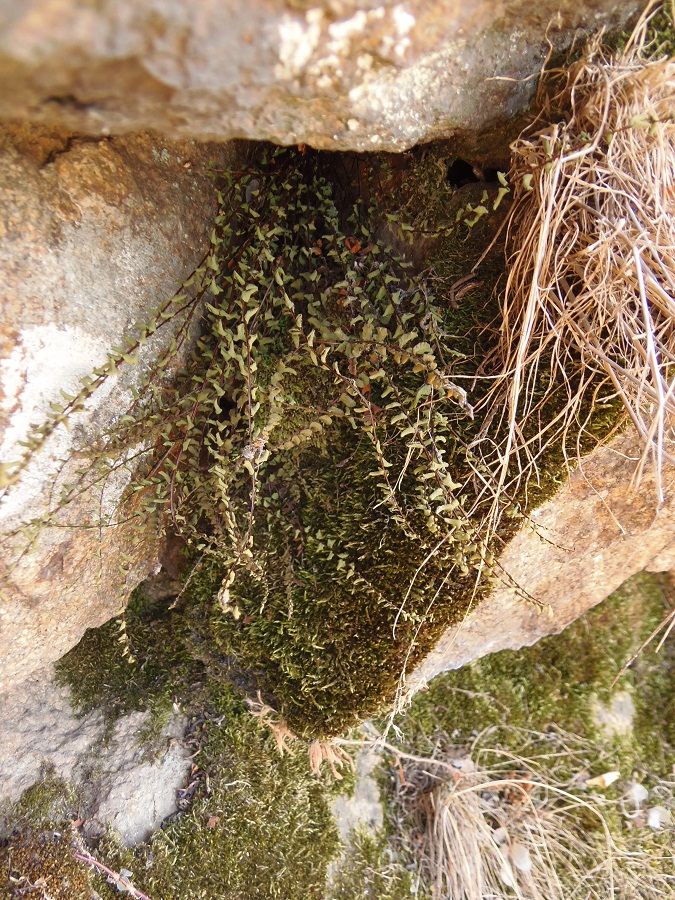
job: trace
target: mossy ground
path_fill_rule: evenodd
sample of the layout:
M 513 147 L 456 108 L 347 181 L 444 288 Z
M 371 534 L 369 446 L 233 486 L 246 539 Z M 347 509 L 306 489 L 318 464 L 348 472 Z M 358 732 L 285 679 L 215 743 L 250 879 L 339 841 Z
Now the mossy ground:
M 597 738 L 592 701 L 608 704 L 616 691 L 629 691 L 637 708 L 633 736 L 636 764 L 652 766 L 655 772 L 667 774 L 675 761 L 675 700 L 670 682 L 675 666 L 674 646 L 666 643 L 658 657 L 653 646 L 646 649 L 612 689 L 612 683 L 623 666 L 664 617 L 666 602 L 673 603 L 673 589 L 667 577 L 644 574 L 631 579 L 617 592 L 558 635 L 542 639 L 532 647 L 489 655 L 463 668 L 437 677 L 425 692 L 418 695 L 399 725 L 418 748 L 424 737 L 431 738 L 436 731 L 466 739 L 481 728 L 504 726 L 542 731 L 554 723 L 564 730 Z
M 178 896 L 187 900 L 275 898 L 294 900 L 323 897 L 326 867 L 338 847 L 337 830 L 330 813 L 331 784 L 329 779 L 310 776 L 307 753 L 280 756 L 272 736 L 262 730 L 232 688 L 210 683 L 200 727 L 201 749 L 193 761 L 202 780 L 199 792 L 187 811 L 135 851 L 125 851 L 112 838 L 104 839 L 99 850 L 112 866 L 132 870 L 134 884 L 156 900 L 172 900 Z M 103 896 L 116 897 L 115 891 L 99 888 Z
M 357 833 L 327 892 L 324 883 L 327 865 L 340 845 L 329 809 L 335 787 L 328 778 L 312 776 L 302 744 L 294 757 L 280 756 L 271 734 L 260 728 L 234 688 L 206 676 L 202 668 L 175 666 L 173 681 L 151 677 L 141 687 L 139 672 L 149 675 L 165 656 L 173 661 L 185 635 L 178 629 L 130 628 L 135 663 L 128 664 L 113 628 L 88 635 L 87 651 L 98 636 L 96 657 L 106 661 L 106 668 L 79 669 L 88 683 L 90 703 L 112 690 L 118 703 L 107 708 L 116 711 L 177 699 L 200 717 L 193 734 L 200 749 L 194 760 L 199 786 L 191 806 L 146 844 L 132 851 L 122 849 L 111 834 L 93 852 L 113 869 L 132 871 L 134 884 L 155 900 L 166 898 L 323 898 L 330 900 L 402 900 L 426 896 L 406 822 L 397 805 L 397 770 L 383 765 L 382 789 L 389 822 L 381 834 Z M 536 735 L 546 736 L 552 729 L 577 735 L 582 750 L 574 749 L 566 763 L 556 759 L 556 776 L 566 764 L 572 773 L 582 767 L 594 775 L 616 767 L 623 778 L 605 794 L 619 797 L 631 778 L 650 787 L 671 775 L 675 759 L 675 699 L 672 692 L 675 658 L 672 640 L 657 654 L 648 647 L 612 690 L 612 679 L 661 620 L 673 589 L 663 576 L 641 575 L 562 633 L 521 651 L 504 651 L 437 678 L 397 722 L 405 737 L 401 748 L 422 756 L 445 745 L 470 745 L 481 732 L 484 746 L 499 746 L 518 754 L 534 753 Z M 15 814 L 20 833 L 2 851 L 4 861 L 21 846 L 37 866 L 37 849 L 47 849 L 66 892 L 54 896 L 88 896 L 66 893 L 74 876 L 65 842 L 52 833 L 67 833 L 68 823 L 78 816 L 77 795 L 60 782 L 49 779 L 25 796 Z M 637 712 L 628 736 L 606 737 L 593 720 L 594 702 L 609 704 L 616 691 L 630 691 Z M 653 855 L 667 853 L 668 835 L 647 834 Z M 627 840 L 624 818 L 610 814 L 609 823 L 619 844 Z M 103 897 L 116 897 L 118 892 L 96 877 L 95 887 Z M 138 596 L 130 613 L 130 623 L 145 616 Z M 541 777 L 546 777 L 547 761 L 538 762 Z
M 633 578 L 618 591 L 563 632 L 518 651 L 502 651 L 434 679 L 428 690 L 415 697 L 409 710 L 395 721 L 402 733 L 401 750 L 420 756 L 442 756 L 445 749 L 462 747 L 483 765 L 512 756 L 514 768 L 522 758 L 540 781 L 560 784 L 585 771 L 587 777 L 617 769 L 621 777 L 601 794 L 610 802 L 601 807 L 616 846 L 634 853 L 644 867 L 675 878 L 675 868 L 672 853 L 672 830 L 633 829 L 619 802 L 631 782 L 639 782 L 650 791 L 649 805 L 670 801 L 675 761 L 675 698 L 672 688 L 675 671 L 675 644 L 666 642 L 658 655 L 654 645 L 645 649 L 613 688 L 615 677 L 672 607 L 675 595 L 670 577 L 645 574 Z M 401 865 L 415 861 L 417 819 L 401 806 L 400 779 L 394 768 L 382 767 L 382 790 L 388 806 L 390 847 Z M 628 692 L 636 709 L 632 723 L 624 733 L 612 733 L 599 726 L 595 714 L 599 703 L 609 708 L 619 692 Z M 605 837 L 598 818 L 590 814 L 585 822 L 590 857 L 579 864 L 591 867 L 604 853 Z M 617 893 L 618 897 L 661 896 L 645 889 L 646 894 Z M 589 796 L 578 790 L 581 799 Z
M 279 755 L 273 736 L 254 719 L 238 692 L 231 686 L 205 679 L 184 705 L 192 704 L 191 740 L 196 747 L 191 777 L 197 786 L 188 809 L 134 851 L 123 848 L 113 833 L 93 845 L 94 856 L 114 871 L 127 870 L 134 885 L 155 900 L 194 900 L 274 898 L 281 900 L 323 899 L 327 866 L 339 849 L 339 838 L 329 805 L 337 787 L 329 775 L 312 776 L 305 747 L 293 755 Z M 11 836 L 0 849 L 0 897 L 23 897 L 9 877 L 46 878 L 52 896 L 72 900 L 89 897 L 92 885 L 104 899 L 119 896 L 116 888 L 72 858 L 71 823 L 80 817 L 77 794 L 62 782 L 49 778 L 29 791 L 6 817 Z M 130 680 L 128 698 L 119 682 L 116 692 L 121 701 L 113 710 L 138 707 L 138 680 Z M 114 633 L 98 644 L 110 661 L 116 656 L 125 666 Z M 155 683 L 146 696 L 146 703 L 167 698 Z M 139 666 L 147 658 L 141 652 Z
M 327 891 L 326 900 L 408 900 L 421 895 L 419 881 L 414 872 L 408 871 L 400 857 L 393 852 L 389 843 L 386 827 L 374 832 L 357 827 L 351 834 L 349 846 Z

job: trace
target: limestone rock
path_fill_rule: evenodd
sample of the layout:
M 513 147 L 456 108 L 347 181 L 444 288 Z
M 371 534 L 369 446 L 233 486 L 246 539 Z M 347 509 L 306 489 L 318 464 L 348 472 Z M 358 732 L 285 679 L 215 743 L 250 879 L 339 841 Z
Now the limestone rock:
M 500 556 L 500 565 L 524 594 L 545 605 L 543 611 L 503 583 L 498 583 L 488 598 L 459 625 L 448 629 L 430 655 L 412 673 L 406 684 L 412 694 L 439 673 L 458 668 L 489 653 L 532 645 L 542 637 L 558 633 L 621 586 L 623 582 L 643 570 L 668 571 L 675 567 L 675 499 L 671 492 L 668 502 L 657 511 L 654 475 L 647 470 L 638 488 L 631 485 L 640 451 L 634 432 L 628 432 L 586 457 L 555 496 L 532 513 L 530 526 L 519 531 Z M 671 483 L 675 472 L 670 465 L 664 473 L 664 484 Z
M 169 136 L 224 140 L 237 136 L 286 143 L 304 142 L 321 149 L 400 150 L 434 138 L 477 133 L 504 123 L 527 105 L 550 42 L 555 50 L 569 46 L 579 30 L 592 33 L 621 23 L 645 4 L 635 0 L 543 0 L 536 4 L 523 0 L 407 0 L 377 4 L 363 0 L 317 0 L 313 3 L 290 0 L 232 0 L 225 9 L 219 1 L 101 0 L 97 3 L 0 0 L 0 116 L 62 125 L 83 133 L 97 135 L 153 128 Z
M 206 252 L 214 208 L 214 188 L 206 169 L 211 159 L 223 162 L 227 150 L 190 141 L 171 143 L 148 134 L 101 139 L 74 137 L 60 130 L 5 124 L 0 142 L 0 457 L 5 464 L 21 457 L 21 440 L 45 418 L 50 401 L 59 401 L 61 389 L 76 394 L 79 379 L 106 361 L 107 352 L 136 321 L 146 321 L 150 309 L 170 297 Z M 101 516 L 112 514 L 129 475 L 120 471 L 94 502 L 99 511 L 74 503 L 60 527 L 43 530 L 30 551 L 0 583 L 0 691 L 59 657 L 77 643 L 86 628 L 98 626 L 122 610 L 130 591 L 155 565 L 158 550 L 150 536 L 137 543 L 129 523 L 101 530 L 86 527 Z M 111 425 L 128 402 L 135 372 L 111 378 L 83 413 L 75 415 L 70 431 L 59 427 L 25 473 L 19 485 L 4 497 L 0 510 L 0 529 L 5 535 L 33 518 L 43 516 L 69 474 L 53 475 L 72 447 L 74 434 L 81 444 Z M 145 348 L 140 362 L 148 366 L 171 336 L 159 333 Z M 5 565 L 11 560 L 10 545 L 4 540 L 0 560 Z M 81 462 L 71 461 L 70 476 Z
M 88 835 L 103 834 L 106 825 L 112 826 L 119 834 L 124 844 L 132 846 L 148 838 L 160 825 L 164 819 L 177 811 L 177 792 L 184 787 L 190 767 L 189 752 L 180 742 L 186 722 L 183 716 L 174 716 L 163 730 L 161 737 L 166 744 L 164 751 L 158 758 L 146 759 L 143 747 L 138 745 L 138 735 L 150 714 L 138 712 L 122 717 L 116 722 L 111 738 L 97 760 L 93 787 L 95 816 L 89 820 Z

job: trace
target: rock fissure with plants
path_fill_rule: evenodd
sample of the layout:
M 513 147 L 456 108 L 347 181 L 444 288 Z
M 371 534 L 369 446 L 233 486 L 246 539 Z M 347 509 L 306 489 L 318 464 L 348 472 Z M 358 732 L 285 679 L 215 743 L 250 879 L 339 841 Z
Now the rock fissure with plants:
M 140 539 L 148 530 L 184 544 L 184 587 L 175 603 L 193 610 L 192 650 L 210 670 L 240 668 L 250 697 L 260 690 L 297 733 L 320 738 L 337 734 L 383 706 L 400 700 L 403 677 L 446 627 L 461 618 L 493 578 L 503 577 L 494 549 L 511 532 L 522 510 L 547 488 L 528 483 L 522 497 L 496 496 L 490 471 L 481 458 L 492 415 L 483 367 L 495 343 L 495 332 L 487 326 L 496 313 L 494 285 L 501 271 L 499 242 L 485 262 L 504 209 L 507 179 L 456 195 L 443 179 L 443 154 L 433 150 L 411 156 L 410 225 L 389 199 L 400 172 L 369 159 L 353 161 L 293 150 L 261 148 L 242 155 L 240 168 L 217 172 L 218 204 L 208 255 L 179 292 L 84 382 L 79 395 L 65 395 L 49 420 L 28 438 L 24 459 L 4 469 L 5 491 L 11 492 L 35 453 L 120 367 L 136 363 L 139 349 L 158 328 L 173 327 L 171 342 L 158 361 L 145 372 L 131 404 L 110 431 L 76 454 L 85 460 L 47 517 L 22 526 L 27 545 L 47 526 L 67 526 L 71 501 L 103 486 L 120 468 L 130 474 L 125 500 L 111 517 L 91 524 L 104 528 L 132 519 Z M 422 272 L 405 258 L 414 255 L 415 234 L 430 244 L 438 262 Z M 201 314 L 196 349 L 185 368 L 176 372 L 172 362 Z M 545 413 L 555 419 L 564 383 L 559 380 Z M 131 658 L 133 639 L 122 617 L 119 640 Z M 593 405 L 601 433 L 607 416 L 595 397 Z M 554 474 L 564 463 L 564 452 L 551 450 Z
M 207 258 L 179 293 L 84 382 L 81 392 L 53 408 L 53 416 L 28 439 L 24 460 L 5 470 L 5 490 L 10 492 L 30 459 L 107 378 L 137 359 L 138 349 L 155 330 L 170 322 L 177 331 L 168 349 L 146 375 L 130 407 L 92 447 L 78 451 L 85 459 L 75 482 L 64 486 L 50 516 L 24 527 L 30 537 L 51 524 L 67 524 L 68 506 L 83 493 L 100 487 L 120 466 L 134 472 L 117 520 L 135 515 L 139 529 L 169 530 L 187 543 L 193 569 L 187 591 L 206 581 L 214 602 L 215 635 L 243 664 L 265 670 L 272 690 L 303 728 L 314 721 L 319 731 L 341 729 L 354 715 L 346 710 L 338 723 L 334 685 L 354 695 L 354 706 L 382 703 L 392 688 L 359 631 L 389 643 L 399 670 L 417 631 L 435 607 L 461 615 L 477 571 L 491 569 L 494 560 L 462 489 L 473 473 L 456 449 L 466 441 L 460 431 L 474 416 L 466 391 L 453 379 L 466 357 L 447 340 L 443 316 L 424 279 L 372 234 L 374 211 L 363 202 L 338 212 L 331 183 L 319 173 L 315 157 L 277 149 L 263 152 L 244 171 L 219 173 L 219 206 Z M 199 311 L 203 315 L 201 335 L 189 366 L 176 376 L 163 375 Z M 315 662 L 325 654 L 336 669 L 330 677 Z
M 109 717 L 151 707 L 143 738 L 149 754 L 172 710 L 191 716 L 185 738 L 194 760 L 178 814 L 135 852 L 107 834 L 94 850 L 54 830 L 70 820 L 77 830 L 83 803 L 63 783 L 43 783 L 47 811 L 32 816 L 27 795 L 12 813 L 18 829 L 7 841 L 1 870 L 16 891 L 52 890 L 52 882 L 90 897 L 122 890 L 139 897 L 402 897 L 567 896 L 583 886 L 594 896 L 664 896 L 674 883 L 667 831 L 673 810 L 671 700 L 667 682 L 673 652 L 660 666 L 638 654 L 673 622 L 672 610 L 662 617 L 669 584 L 654 578 L 614 599 L 607 632 L 603 607 L 565 634 L 516 655 L 500 654 L 439 679 L 403 715 L 403 677 L 449 624 L 460 622 L 494 579 L 504 579 L 497 552 L 534 505 L 555 488 L 571 454 L 579 453 L 623 423 L 627 407 L 658 467 L 667 456 L 671 339 L 663 286 L 671 270 L 654 266 L 656 238 L 640 227 L 633 269 L 613 253 L 629 293 L 607 297 L 607 309 L 628 311 L 618 339 L 603 317 L 579 337 L 591 306 L 579 264 L 595 226 L 605 227 L 609 202 L 595 202 L 599 181 L 577 166 L 557 179 L 584 227 L 560 214 L 557 232 L 574 247 L 571 270 L 561 270 L 556 241 L 547 247 L 547 271 L 526 240 L 548 203 L 556 206 L 550 173 L 584 157 L 594 172 L 617 150 L 619 126 L 574 134 L 580 114 L 549 132 L 530 129 L 515 146 L 511 175 L 454 192 L 442 146 L 419 148 L 400 161 L 264 147 L 247 148 L 233 168 L 216 172 L 218 207 L 207 256 L 177 295 L 166 302 L 27 438 L 25 457 L 2 468 L 0 485 L 9 495 L 56 431 L 70 424 L 104 383 L 143 357 L 141 349 L 158 329 L 173 329 L 173 340 L 157 362 L 144 369 L 131 402 L 112 428 L 65 459 L 58 478 L 78 464 L 45 516 L 19 526 L 9 537 L 20 558 L 46 529 L 68 527 L 78 498 L 104 492 L 110 479 L 126 472 L 129 480 L 122 504 L 89 525 L 100 530 L 133 520 L 140 541 L 149 531 L 164 542 L 163 560 L 176 577 L 171 598 L 151 599 L 152 585 L 139 587 L 122 618 L 88 634 L 57 667 L 80 709 L 101 706 Z M 336 877 L 326 883 L 327 863 L 340 846 L 328 805 L 339 781 L 353 783 L 353 757 L 370 733 L 392 764 L 381 778 L 389 831 L 355 834 Z M 557 99 L 571 108 L 615 64 L 592 44 Z M 635 115 L 619 130 L 647 159 L 669 124 L 660 114 L 645 122 Z M 605 731 L 613 695 L 609 663 L 624 681 L 634 720 L 623 735 Z M 637 79 L 670 99 L 668 65 L 653 62 L 647 77 L 629 52 L 613 86 Z M 645 357 L 638 309 L 629 311 L 636 287 L 657 295 L 643 316 L 646 336 L 657 339 Z M 517 203 L 505 238 L 512 262 L 503 303 L 503 220 L 513 184 Z M 176 364 L 199 322 L 196 349 L 186 366 Z M 348 729 L 394 705 L 394 712 L 357 732 Z M 575 180 L 583 181 L 591 198 L 576 205 Z M 409 199 L 402 210 L 394 198 L 404 178 Z M 77 860 L 108 876 L 94 882 Z M 522 320 L 533 326 L 509 334 L 508 323 Z M 569 337 L 555 317 L 575 324 Z M 632 40 L 645 41 L 646 18 Z

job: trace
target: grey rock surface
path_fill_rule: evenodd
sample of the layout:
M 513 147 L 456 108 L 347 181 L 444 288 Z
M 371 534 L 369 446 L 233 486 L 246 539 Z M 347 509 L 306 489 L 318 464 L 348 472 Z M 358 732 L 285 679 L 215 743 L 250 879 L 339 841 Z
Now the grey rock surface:
M 359 750 L 355 757 L 356 775 L 354 790 L 350 795 L 342 794 L 337 797 L 333 805 L 333 811 L 342 841 L 348 843 L 352 831 L 358 827 L 371 831 L 375 831 L 383 826 L 384 817 L 378 784 L 373 773 L 382 760 L 381 754 L 372 749 Z
M 558 493 L 531 514 L 531 525 L 518 532 L 500 555 L 500 565 L 520 591 L 498 580 L 489 596 L 457 626 L 448 629 L 434 649 L 407 679 L 406 686 L 412 695 L 440 672 L 455 669 L 490 653 L 532 645 L 542 637 L 558 633 L 621 586 L 627 579 L 644 570 L 669 572 L 675 563 L 675 499 L 670 489 L 667 503 L 657 510 L 654 475 L 647 470 L 639 486 L 632 484 L 636 466 L 641 454 L 637 438 L 631 430 L 585 457 Z M 671 464 L 664 469 L 664 485 L 672 487 L 675 469 Z M 523 598 L 523 594 L 538 602 L 543 608 Z
M 349 794 L 340 794 L 333 803 L 332 811 L 342 842 L 342 853 L 330 863 L 327 875 L 327 882 L 329 886 L 335 883 L 344 864 L 348 857 L 355 831 L 371 834 L 376 837 L 384 822 L 384 812 L 378 783 L 376 777 L 376 769 L 384 763 L 382 753 L 371 747 L 365 747 L 355 754 L 356 775 L 353 792 Z M 367 738 L 373 736 L 368 734 L 367 722 L 364 726 L 364 734 Z
M 71 706 L 69 689 L 52 683 L 50 672 L 25 681 L 19 688 L 0 694 L 0 721 L 2 725 L 0 745 L 0 783 L 2 787 L 2 801 L 17 801 L 24 792 L 39 780 L 43 767 L 53 767 L 56 774 L 67 781 L 73 780 L 75 771 L 82 761 L 92 758 L 97 744 L 101 741 L 105 728 L 103 717 L 97 710 L 80 718 L 75 717 Z
M 186 726 L 185 716 L 174 715 L 162 732 L 161 737 L 167 747 L 159 758 L 146 759 L 146 750 L 137 744 L 138 734 L 146 723 L 148 714 L 138 712 L 122 717 L 116 723 L 110 740 L 102 750 L 94 770 L 93 785 L 95 799 L 94 814 L 90 819 L 90 835 L 100 822 L 102 832 L 108 824 L 117 831 L 125 845 L 132 846 L 148 838 L 160 825 L 166 817 L 177 811 L 176 794 L 184 785 L 190 767 L 189 752 L 179 743 Z
M 90 836 L 101 836 L 108 824 L 116 829 L 128 847 L 147 838 L 165 818 L 177 810 L 177 791 L 183 786 L 190 767 L 189 753 L 180 742 L 187 721 L 181 714 L 173 715 L 155 744 L 161 748 L 159 754 L 148 758 L 148 749 L 139 744 L 139 736 L 148 719 L 148 713 L 138 712 L 119 717 L 109 735 L 103 715 L 97 709 L 78 718 L 72 710 L 69 690 L 54 683 L 47 669 L 39 676 L 27 680 L 18 688 L 0 695 L 0 803 L 12 803 L 47 774 L 63 779 L 76 788 L 80 797 L 85 832 Z
M 614 736 L 629 736 L 632 730 L 636 711 L 635 703 L 629 691 L 616 691 L 608 704 L 604 704 L 595 699 L 591 707 L 591 712 L 594 723 L 599 728 L 610 738 Z
M 21 440 L 46 417 L 50 401 L 61 401 L 61 390 L 77 394 L 79 379 L 106 361 L 107 353 L 137 321 L 147 321 L 150 309 L 170 298 L 206 252 L 215 205 L 214 185 L 206 169 L 211 159 L 222 164 L 230 150 L 192 141 L 170 142 L 148 134 L 96 140 L 73 136 L 58 129 L 5 123 L 0 138 L 0 457 L 7 464 L 22 456 Z M 0 553 L 0 692 L 60 657 L 79 640 L 86 628 L 100 625 L 123 609 L 129 593 L 156 563 L 158 549 L 150 536 L 139 542 L 128 523 L 99 530 L 87 526 L 101 517 L 110 522 L 129 474 L 122 468 L 97 497 L 72 504 L 58 527 L 42 530 L 32 548 L 9 573 L 1 568 L 13 561 L 13 550 L 26 544 L 24 537 L 3 541 Z M 30 464 L 18 486 L 5 494 L 0 505 L 0 532 L 6 535 L 22 524 L 43 516 L 79 464 L 76 460 L 56 478 L 59 460 L 67 457 L 75 441 L 85 446 L 93 436 L 112 426 L 128 402 L 139 368 L 131 366 L 127 372 L 111 377 L 83 412 L 74 416 L 70 430 L 60 426 Z M 172 335 L 159 333 L 143 350 L 141 366 L 150 364 Z
M 0 116 L 58 124 L 83 133 L 98 135 L 153 128 L 169 136 L 225 140 L 234 137 L 308 143 L 320 149 L 400 150 L 434 138 L 477 133 L 502 124 L 526 106 L 536 84 L 536 76 L 551 45 L 555 51 L 570 45 L 581 30 L 592 33 L 621 23 L 645 4 L 639 0 L 520 0 L 317 0 L 313 3 L 276 0 L 231 0 L 225 8 L 218 0 L 102 0 L 98 3 L 0 0 Z

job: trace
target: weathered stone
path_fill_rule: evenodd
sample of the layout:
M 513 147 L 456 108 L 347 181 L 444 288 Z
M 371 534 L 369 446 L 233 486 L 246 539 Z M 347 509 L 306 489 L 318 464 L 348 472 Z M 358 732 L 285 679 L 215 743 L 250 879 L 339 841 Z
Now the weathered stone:
M 5 124 L 0 142 L 0 260 L 1 282 L 0 360 L 0 457 L 6 464 L 21 457 L 20 441 L 45 418 L 50 401 L 59 401 L 61 389 L 76 394 L 79 379 L 104 362 L 109 350 L 136 321 L 147 321 L 149 310 L 169 298 L 206 252 L 215 205 L 214 188 L 206 169 L 211 160 L 224 161 L 225 149 L 187 141 L 174 144 L 146 134 L 107 139 L 74 138 L 58 130 Z M 32 549 L 0 584 L 0 691 L 66 653 L 89 627 L 96 627 L 122 610 L 130 591 L 156 564 L 158 550 L 151 535 L 138 542 L 129 523 L 101 530 L 87 527 L 101 515 L 112 515 L 129 475 L 121 470 L 96 500 L 72 505 L 59 528 L 43 529 Z M 4 496 L 0 511 L 0 528 L 5 534 L 31 518 L 43 516 L 78 461 L 55 477 L 58 461 L 68 456 L 76 433 L 80 443 L 108 428 L 129 402 L 129 389 L 139 373 L 133 366 L 129 372 L 110 378 L 82 414 L 74 415 L 70 431 L 60 426 L 32 462 L 17 487 Z M 160 333 L 143 349 L 142 364 L 150 364 L 170 336 Z M 6 540 L 2 547 L 2 563 L 7 564 L 11 557 Z
M 291 0 L 233 1 L 225 8 L 216 0 L 194 3 L 163 0 L 104 0 L 96 4 L 1 0 L 0 5 L 0 115 L 62 125 L 76 131 L 97 135 L 152 128 L 172 137 L 269 139 L 281 143 L 304 142 L 321 149 L 400 150 L 424 141 L 464 133 L 472 135 L 503 123 L 527 105 L 547 51 L 569 46 L 580 29 L 590 32 L 619 24 L 644 4 L 638 0 L 542 0 L 537 5 L 525 0 L 432 0 L 375 3 L 364 0 L 318 0 L 313 4 Z
M 333 885 L 348 856 L 355 833 L 368 833 L 375 837 L 384 824 L 384 813 L 376 771 L 382 764 L 382 753 L 376 749 L 368 748 L 357 751 L 355 759 L 356 775 L 353 791 L 348 794 L 341 794 L 335 799 L 332 810 L 342 842 L 343 847 L 341 855 L 332 861 L 329 867 L 327 881 L 329 885 Z M 367 729 L 364 725 L 364 737 L 368 737 Z
M 147 838 L 166 817 L 177 811 L 177 791 L 183 786 L 190 767 L 189 752 L 180 742 L 186 725 L 185 716 L 173 715 L 158 738 L 159 753 L 147 759 L 147 750 L 139 742 L 139 736 L 149 717 L 149 713 L 133 713 L 119 717 L 109 735 L 103 715 L 96 709 L 79 718 L 72 711 L 69 689 L 58 686 L 44 673 L 39 677 L 29 679 L 18 688 L 0 695 L 0 718 L 2 737 L 0 744 L 0 783 L 2 787 L 1 804 L 15 802 L 45 774 L 62 779 L 77 789 L 85 831 L 90 836 L 101 836 L 109 824 L 117 830 L 125 844 L 130 846 Z
M 365 749 L 358 752 L 355 759 L 356 775 L 354 790 L 349 795 L 341 794 L 337 797 L 333 805 L 333 811 L 343 843 L 348 844 L 352 830 L 359 828 L 375 831 L 383 826 L 384 816 L 378 783 L 373 773 L 382 760 L 380 754 L 372 749 Z
M 627 736 L 631 733 L 636 710 L 632 695 L 627 691 L 617 691 L 613 695 L 609 704 L 600 703 L 596 698 L 591 708 L 594 724 L 603 731 L 610 738 L 617 736 Z
M 407 687 L 413 693 L 439 673 L 458 668 L 489 653 L 531 645 L 544 636 L 559 633 L 576 619 L 615 591 L 623 582 L 643 570 L 668 571 L 675 568 L 675 499 L 671 493 L 667 502 L 657 513 L 655 480 L 648 468 L 638 488 L 631 486 L 640 452 L 634 432 L 628 432 L 586 457 L 555 496 L 532 513 L 530 526 L 520 531 L 500 555 L 500 564 L 512 584 L 519 585 L 519 591 L 498 582 L 491 595 L 458 626 L 448 630 L 434 650 L 409 677 Z M 664 484 L 671 482 L 675 471 L 670 465 L 664 473 Z M 524 594 L 545 605 L 543 610 L 523 598 Z
M 160 757 L 147 759 L 143 746 L 138 743 L 139 733 L 147 722 L 149 714 L 140 712 L 121 717 L 116 723 L 110 740 L 95 761 L 96 765 L 89 770 L 92 783 L 89 788 L 93 793 L 92 813 L 86 831 L 91 836 L 104 833 L 106 825 L 113 826 L 128 847 L 148 838 L 160 825 L 164 819 L 177 811 L 177 791 L 184 787 L 190 767 L 189 752 L 180 742 L 187 722 L 183 716 L 174 716 L 163 730 L 160 739 L 166 743 Z

